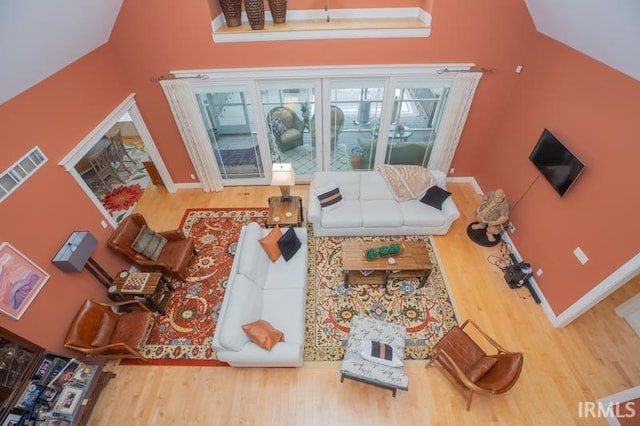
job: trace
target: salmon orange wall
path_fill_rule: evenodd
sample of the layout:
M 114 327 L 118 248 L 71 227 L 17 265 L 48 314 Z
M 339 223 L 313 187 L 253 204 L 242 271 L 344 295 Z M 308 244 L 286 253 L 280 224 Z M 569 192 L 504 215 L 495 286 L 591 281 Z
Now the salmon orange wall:
M 168 74 L 171 70 L 293 66 L 315 66 L 362 64 L 420 64 L 454 62 L 469 62 L 496 69 L 495 73 L 485 75 L 481 81 L 468 124 L 460 144 L 470 144 L 470 151 L 480 151 L 486 136 L 492 128 L 491 121 L 504 107 L 517 80 L 512 70 L 524 58 L 535 30 L 523 1 L 493 0 L 478 2 L 455 0 L 433 2 L 433 21 L 431 37 L 425 38 L 338 40 L 311 40 L 217 44 L 212 41 L 210 8 L 214 10 L 217 2 L 154 2 L 150 0 L 125 1 L 110 40 L 117 53 L 122 69 L 127 75 L 144 118 L 174 180 L 179 183 L 190 183 L 193 170 L 159 84 L 149 79 Z M 471 164 L 463 160 L 459 173 L 472 172 Z M 419 1 L 401 3 L 405 6 L 419 6 Z M 397 6 L 388 0 L 375 5 Z M 337 7 L 332 0 L 330 7 Z
M 476 178 L 484 189 L 504 188 L 512 205 L 512 220 L 516 227 L 513 239 L 521 255 L 536 268 L 541 268 L 544 274 L 536 279 L 556 315 L 560 313 L 638 253 L 640 232 L 637 160 L 640 156 L 640 145 L 638 141 L 639 82 L 545 36 L 538 34 L 533 49 L 527 57 L 511 101 L 494 122 L 495 131 L 484 144 L 486 154 L 474 169 Z M 527 159 L 544 127 L 548 129 L 587 165 L 584 172 L 562 199 Z M 579 245 L 590 260 L 582 266 L 572 252 Z
M 58 162 L 112 111 L 130 92 L 130 88 L 123 84 L 112 50 L 106 46 L 98 49 L 27 91 L 0 106 L 0 122 L 2 126 L 2 155 L 0 159 L 0 170 L 5 170 L 37 144 L 49 161 L 12 194 L 0 204 L 0 240 L 8 242 L 51 275 L 49 279 L 19 322 L 0 313 L 0 325 L 50 350 L 61 352 L 67 328 L 79 306 L 87 297 L 102 301 L 107 299 L 105 288 L 85 270 L 79 273 L 63 273 L 52 264 L 51 260 L 73 230 L 88 230 L 102 242 L 95 251 L 94 258 L 113 274 L 125 264 L 108 253 L 103 243 L 111 231 L 100 226 L 102 217 L 77 184 Z

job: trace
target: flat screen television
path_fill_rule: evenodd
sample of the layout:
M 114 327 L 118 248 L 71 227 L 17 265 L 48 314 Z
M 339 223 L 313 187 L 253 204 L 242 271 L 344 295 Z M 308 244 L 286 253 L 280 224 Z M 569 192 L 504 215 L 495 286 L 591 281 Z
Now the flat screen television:
M 574 183 L 584 169 L 584 164 L 563 145 L 548 129 L 545 128 L 529 157 L 532 162 L 557 192 L 562 197 Z

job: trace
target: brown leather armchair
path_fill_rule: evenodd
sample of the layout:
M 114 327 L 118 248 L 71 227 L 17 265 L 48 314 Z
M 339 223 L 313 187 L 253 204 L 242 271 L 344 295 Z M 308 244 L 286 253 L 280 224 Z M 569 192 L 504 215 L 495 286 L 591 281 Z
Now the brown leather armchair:
M 492 339 L 471 320 L 466 320 L 462 326 L 453 328 L 434 346 L 432 359 L 426 364 L 427 368 L 436 360 L 461 384 L 470 390 L 467 405 L 467 412 L 470 408 L 474 392 L 490 395 L 502 394 L 514 386 L 520 375 L 523 363 L 523 354 L 519 352 L 509 352 Z M 470 323 L 498 352 L 493 355 L 487 355 L 484 350 L 463 330 Z
M 185 272 L 189 263 L 196 254 L 193 239 L 185 236 L 180 230 L 163 231 L 158 233 L 168 240 L 157 260 L 153 260 L 138 252 L 133 249 L 133 243 L 143 226 L 147 225 L 146 221 L 140 213 L 134 213 L 122 220 L 118 227 L 112 234 L 107 242 L 107 246 L 134 263 L 141 271 L 152 272 L 159 271 L 184 281 L 186 280 Z
M 66 336 L 64 346 L 91 356 L 102 355 L 110 358 L 135 357 L 147 360 L 140 352 L 145 341 L 153 321 L 153 314 L 148 307 L 139 301 L 135 300 L 111 303 L 101 303 L 88 299 L 80 308 L 70 326 Z M 124 313 L 116 313 L 111 307 L 135 305 L 143 310 Z

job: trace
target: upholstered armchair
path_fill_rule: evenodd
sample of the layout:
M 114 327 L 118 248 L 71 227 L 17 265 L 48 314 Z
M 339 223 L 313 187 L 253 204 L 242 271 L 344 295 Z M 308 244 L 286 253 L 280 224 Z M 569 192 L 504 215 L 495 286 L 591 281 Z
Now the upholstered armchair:
M 344 114 L 342 110 L 338 107 L 334 105 L 330 105 L 330 110 L 331 142 L 331 149 L 335 150 L 337 146 L 339 133 L 340 134 L 344 127 Z M 311 134 L 311 138 L 312 146 L 316 147 L 315 146 L 315 113 L 311 119 L 310 124 Z
M 122 220 L 118 227 L 112 234 L 107 242 L 107 246 L 135 264 L 142 271 L 158 271 L 170 275 L 183 281 L 186 281 L 186 269 L 189 263 L 196 254 L 193 239 L 185 236 L 180 230 L 172 230 L 155 233 L 151 230 L 152 238 L 159 236 L 167 240 L 163 246 L 153 254 L 140 249 L 139 236 L 143 230 L 148 233 L 150 231 L 144 218 L 140 213 L 134 213 Z
M 111 303 L 102 303 L 91 300 L 86 300 L 77 313 L 70 326 L 66 336 L 64 346 L 90 356 L 105 356 L 109 358 L 136 357 L 146 359 L 140 352 L 153 322 L 153 314 L 148 307 L 139 301 L 135 300 Z M 141 309 L 124 313 L 117 313 L 112 307 L 135 306 Z
M 303 133 L 305 126 L 304 122 L 294 111 L 287 107 L 279 106 L 271 110 L 267 116 L 267 125 L 271 132 L 278 147 L 281 151 L 286 151 L 297 147 L 303 144 Z
M 496 395 L 504 393 L 514 386 L 520 375 L 523 363 L 523 354 L 519 352 L 511 352 L 506 350 L 490 337 L 471 320 L 466 320 L 461 327 L 455 326 L 434 346 L 432 359 L 425 366 L 429 367 L 436 359 L 445 370 L 455 378 L 457 382 L 469 390 L 467 405 L 469 411 L 474 392 L 489 395 Z M 470 323 L 476 330 L 498 353 L 489 355 L 463 330 Z
M 385 164 L 395 164 L 418 165 L 422 165 L 430 145 L 428 142 L 390 142 L 387 146 L 385 156 Z M 353 168 L 373 169 L 376 153 L 377 141 L 369 139 L 358 138 L 358 145 L 362 150 L 363 157 L 361 163 Z

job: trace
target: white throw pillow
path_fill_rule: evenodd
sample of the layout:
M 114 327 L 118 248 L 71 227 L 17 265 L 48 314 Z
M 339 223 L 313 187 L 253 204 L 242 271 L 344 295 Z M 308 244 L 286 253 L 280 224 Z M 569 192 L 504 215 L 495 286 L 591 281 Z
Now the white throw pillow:
M 403 365 L 402 358 L 397 352 L 396 350 L 386 343 L 368 340 L 363 340 L 361 343 L 361 356 L 366 360 L 383 365 L 394 367 L 400 367 Z

